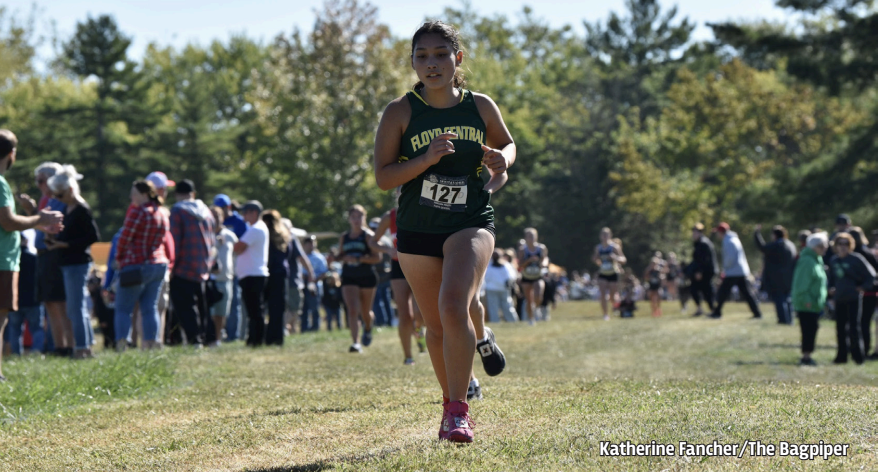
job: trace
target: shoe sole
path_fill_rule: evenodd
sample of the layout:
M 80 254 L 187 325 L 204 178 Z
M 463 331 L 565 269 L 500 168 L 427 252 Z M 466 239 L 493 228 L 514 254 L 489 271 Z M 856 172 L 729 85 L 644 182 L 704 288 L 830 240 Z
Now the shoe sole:
M 493 351 L 497 356 L 501 360 L 497 361 L 501 364 L 498 371 L 494 373 L 491 372 L 485 360 L 487 358 L 480 356 L 481 361 L 482 359 L 483 367 L 487 375 L 492 376 L 496 376 L 502 373 L 505 369 L 506 364 L 506 360 L 505 356 L 502 351 L 496 343 L 495 335 L 491 329 L 486 327 L 485 330 L 487 333 L 493 347 Z
M 449 433 L 445 438 L 445 440 L 455 443 L 462 443 L 460 444 L 468 443 L 472 443 L 474 438 L 468 436 L 463 434 Z

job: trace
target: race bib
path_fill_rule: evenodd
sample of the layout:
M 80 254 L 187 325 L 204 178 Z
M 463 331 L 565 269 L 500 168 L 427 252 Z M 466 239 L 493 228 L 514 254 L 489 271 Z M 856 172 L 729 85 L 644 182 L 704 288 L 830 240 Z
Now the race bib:
M 448 177 L 435 174 L 428 174 L 424 179 L 419 204 L 425 206 L 445 211 L 460 212 L 465 211 L 467 198 L 467 176 L 455 177 Z
M 614 271 L 615 269 L 612 261 L 610 260 L 606 260 L 606 259 L 602 261 L 601 268 L 602 271 Z
M 525 268 L 524 273 L 527 276 L 531 278 L 537 278 L 541 275 L 542 271 L 540 266 L 534 265 L 530 265 Z

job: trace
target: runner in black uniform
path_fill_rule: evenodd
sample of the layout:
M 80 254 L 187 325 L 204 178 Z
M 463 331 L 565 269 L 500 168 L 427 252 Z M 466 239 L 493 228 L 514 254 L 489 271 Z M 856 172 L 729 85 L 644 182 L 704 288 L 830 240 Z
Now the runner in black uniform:
M 612 231 L 606 227 L 601 230 L 600 235 L 601 243 L 597 245 L 594 252 L 593 259 L 600 268 L 598 275 L 598 284 L 600 295 L 600 302 L 604 320 L 609 320 L 609 312 L 610 306 L 616 302 L 616 297 L 621 269 L 621 265 L 627 261 L 620 246 L 612 240 Z
M 350 230 L 342 235 L 339 240 L 340 260 L 344 263 L 342 273 L 342 293 L 345 303 L 353 343 L 348 351 L 358 353 L 363 351 L 361 346 L 370 346 L 372 339 L 372 324 L 374 316 L 371 310 L 377 284 L 377 276 L 372 265 L 380 261 L 380 255 L 372 252 L 368 242 L 374 235 L 366 225 L 366 210 L 360 205 L 353 205 L 348 211 Z M 360 319 L 362 319 L 364 331 L 362 337 L 362 345 L 358 339 Z
M 443 420 L 438 437 L 457 442 L 472 442 L 473 438 L 466 395 L 474 350 L 496 361 L 506 363 L 489 333 L 477 342 L 470 313 L 494 246 L 494 215 L 490 203 L 491 193 L 501 187 L 508 178 L 505 170 L 515 161 L 515 146 L 496 105 L 489 97 L 467 91 L 458 67 L 463 59 L 458 33 L 450 25 L 430 21 L 419 28 L 412 39 L 412 65 L 420 80 L 412 91 L 390 103 L 381 117 L 375 145 L 375 173 L 378 186 L 386 191 L 403 184 L 398 213 L 398 248 L 400 264 L 417 300 L 427 326 L 427 343 L 434 369 L 445 397 Z
M 518 257 L 521 270 L 521 284 L 526 300 L 525 305 L 530 325 L 534 325 L 537 318 L 537 308 L 541 306 L 545 288 L 544 274 L 547 270 L 549 261 L 548 256 L 548 250 L 545 245 L 538 242 L 538 231 L 534 228 L 526 228 L 524 232 L 525 236 L 525 243 L 519 251 Z

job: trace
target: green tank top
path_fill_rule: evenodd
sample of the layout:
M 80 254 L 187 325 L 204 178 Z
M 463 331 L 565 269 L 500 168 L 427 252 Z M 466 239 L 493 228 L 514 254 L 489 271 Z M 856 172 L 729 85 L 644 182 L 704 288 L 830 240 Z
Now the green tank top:
M 406 93 L 413 113 L 401 141 L 399 162 L 420 156 L 427 151 L 431 142 L 436 136 L 446 132 L 455 132 L 459 137 L 452 140 L 456 153 L 444 157 L 416 178 L 403 185 L 400 197 L 397 218 L 397 228 L 410 231 L 429 233 L 451 233 L 473 227 L 484 227 L 494 221 L 493 209 L 490 205 L 490 194 L 483 189 L 489 178 L 488 169 L 483 169 L 481 161 L 484 154 L 480 146 L 485 143 L 486 126 L 479 113 L 472 92 L 461 89 L 461 101 L 451 108 L 439 109 L 429 106 L 415 90 Z

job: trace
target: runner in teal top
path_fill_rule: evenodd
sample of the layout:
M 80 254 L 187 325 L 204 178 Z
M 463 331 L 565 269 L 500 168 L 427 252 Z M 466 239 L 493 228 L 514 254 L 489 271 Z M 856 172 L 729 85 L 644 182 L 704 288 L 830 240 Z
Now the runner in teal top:
M 386 191 L 403 184 L 398 213 L 398 254 L 400 265 L 421 309 L 427 329 L 427 342 L 433 367 L 442 388 L 444 414 L 438 437 L 455 442 L 472 442 L 473 436 L 466 399 L 474 352 L 477 347 L 484 362 L 497 374 L 505 364 L 489 330 L 483 329 L 485 336 L 478 343 L 469 310 L 478 306 L 478 290 L 494 247 L 494 218 L 489 196 L 507 181 L 506 169 L 515 162 L 516 149 L 497 106 L 488 96 L 468 91 L 459 68 L 464 57 L 457 30 L 441 22 L 428 22 L 419 28 L 412 40 L 412 66 L 420 80 L 412 92 L 391 102 L 383 114 L 375 138 L 375 175 L 378 186 Z

